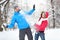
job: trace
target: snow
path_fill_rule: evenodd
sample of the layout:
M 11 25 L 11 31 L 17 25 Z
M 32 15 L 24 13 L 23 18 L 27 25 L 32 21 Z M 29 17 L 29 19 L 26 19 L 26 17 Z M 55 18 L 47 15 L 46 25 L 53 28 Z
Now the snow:
M 18 32 L 18 30 L 14 30 L 16 31 L 6 31 L 0 32 L 0 40 L 18 40 L 18 35 L 19 37 Z
M 19 40 L 19 33 L 18 28 L 17 30 L 11 31 L 6 31 L 0 32 L 0 40 Z M 60 40 L 60 29 L 47 29 L 49 30 L 45 30 L 45 36 L 46 40 Z M 27 37 L 28 36 L 25 36 L 25 40 L 28 40 Z M 39 36 L 39 40 L 42 40 L 40 38 Z M 35 34 L 34 32 L 33 35 Z
M 51 30 L 46 30 L 45 32 L 46 36 L 45 34 L 46 37 L 46 40 L 60 40 L 60 29 L 49 29 Z

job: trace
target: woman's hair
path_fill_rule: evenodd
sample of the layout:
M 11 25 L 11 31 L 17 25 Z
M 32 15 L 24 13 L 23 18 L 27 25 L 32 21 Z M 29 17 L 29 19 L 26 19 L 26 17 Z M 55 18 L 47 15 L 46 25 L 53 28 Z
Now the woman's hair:
M 42 10 L 41 15 L 38 21 L 42 18 L 42 14 L 46 12 L 43 11 Z

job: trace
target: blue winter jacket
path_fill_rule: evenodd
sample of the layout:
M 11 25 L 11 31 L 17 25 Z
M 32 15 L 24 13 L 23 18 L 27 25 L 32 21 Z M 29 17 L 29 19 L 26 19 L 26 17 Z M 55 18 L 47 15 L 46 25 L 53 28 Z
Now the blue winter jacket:
M 8 28 L 13 28 L 15 23 L 17 23 L 18 27 L 20 30 L 23 29 L 29 28 L 29 25 L 24 16 L 20 14 L 22 13 L 18 12 L 14 12 L 14 14 L 12 18 L 11 22 L 8 26 Z M 30 10 L 29 12 L 25 12 L 26 14 L 31 15 L 34 11 L 34 9 Z

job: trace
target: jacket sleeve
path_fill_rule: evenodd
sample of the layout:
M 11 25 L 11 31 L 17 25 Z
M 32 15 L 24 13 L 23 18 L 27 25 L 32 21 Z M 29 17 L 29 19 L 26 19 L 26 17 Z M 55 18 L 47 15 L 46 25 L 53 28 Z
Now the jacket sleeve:
M 9 23 L 8 28 L 13 28 L 15 23 L 15 18 L 13 17 L 10 24 Z
M 48 24 L 48 22 L 46 21 L 44 22 L 43 22 L 39 25 L 37 25 L 37 29 L 41 30 L 39 31 L 44 31 Z
M 27 12 L 25 11 L 26 14 L 30 15 L 36 10 L 34 9 L 31 10 Z

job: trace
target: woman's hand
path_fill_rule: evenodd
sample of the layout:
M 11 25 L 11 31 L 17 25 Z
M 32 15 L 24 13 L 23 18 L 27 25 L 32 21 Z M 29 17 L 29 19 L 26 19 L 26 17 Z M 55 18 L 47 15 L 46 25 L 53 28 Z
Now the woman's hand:
M 38 29 L 36 22 L 34 25 L 35 26 L 35 30 L 38 32 L 39 31 L 39 27 Z

